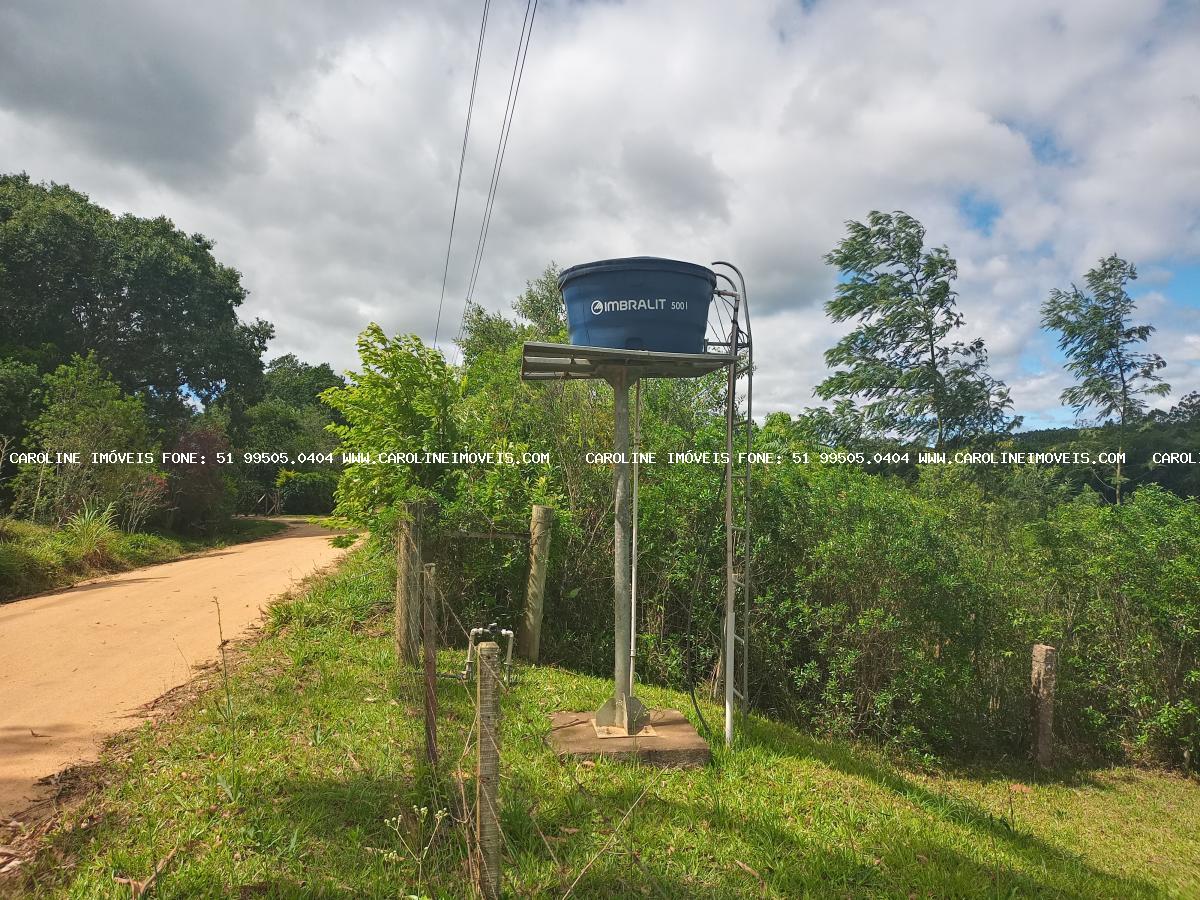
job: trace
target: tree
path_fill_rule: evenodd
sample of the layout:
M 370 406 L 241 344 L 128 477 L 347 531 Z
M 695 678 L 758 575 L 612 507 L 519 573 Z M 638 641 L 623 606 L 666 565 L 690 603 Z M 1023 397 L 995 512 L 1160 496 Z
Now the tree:
M 345 380 L 333 371 L 328 363 L 314 365 L 301 361 L 293 354 L 288 353 L 271 360 L 264 373 L 264 387 L 265 399 L 280 400 L 297 409 L 309 406 L 321 406 L 320 393 L 330 388 L 344 386 Z
M 1005 385 L 987 375 L 987 353 L 981 337 L 968 342 L 948 340 L 963 324 L 952 285 L 957 276 L 956 263 L 945 246 L 925 250 L 925 229 L 916 219 L 900 211 L 890 214 L 872 210 L 866 223 L 847 221 L 849 233 L 824 259 L 842 275 L 834 298 L 826 304 L 826 312 L 836 323 L 856 319 L 859 325 L 824 355 L 829 366 L 840 368 L 816 388 L 816 394 L 826 400 L 863 401 L 861 410 L 843 404 L 842 409 L 861 417 L 866 428 L 877 435 L 892 434 L 912 439 L 932 440 L 935 449 L 1013 430 L 1021 421 L 1009 415 L 1012 403 Z
M 552 261 L 535 280 L 526 281 L 526 290 L 512 303 L 512 308 L 524 323 L 509 319 L 502 313 L 492 313 L 474 304 L 469 304 L 465 314 L 462 330 L 457 342 L 463 353 L 463 366 L 468 367 L 486 353 L 504 351 L 527 340 L 562 342 L 566 341 L 567 323 L 565 305 L 557 283 L 561 269 Z
M 41 379 L 36 366 L 14 358 L 0 358 L 0 483 L 10 474 L 7 452 L 17 446 L 26 433 L 26 421 L 31 418 L 40 398 Z
M 14 480 L 15 506 L 35 519 L 61 523 L 88 504 L 115 505 L 125 527 L 132 531 L 148 513 L 146 497 L 156 497 L 161 476 L 152 462 L 110 463 L 92 461 L 93 450 L 154 454 L 158 449 L 151 439 L 149 423 L 142 401 L 122 394 L 119 387 L 100 367 L 93 355 L 73 358 L 69 364 L 60 366 L 43 380 L 44 403 L 40 413 L 32 423 L 27 441 L 27 449 L 44 451 L 50 455 L 50 462 L 22 464 Z M 59 462 L 58 454 L 78 453 L 78 463 Z
M 346 386 L 329 388 L 321 398 L 341 414 L 343 423 L 330 424 L 329 431 L 339 438 L 338 453 L 362 454 L 365 461 L 345 467 L 337 489 L 337 512 L 381 535 L 394 524 L 398 503 L 429 496 L 449 468 L 439 463 L 423 464 L 425 453 L 447 453 L 461 448 L 454 406 L 460 396 L 460 383 L 440 352 L 424 345 L 415 334 L 389 339 L 378 324 L 372 323 L 360 335 L 357 342 L 361 370 L 351 373 Z
M 565 305 L 558 283 L 561 268 L 552 261 L 537 279 L 527 282 L 526 290 L 513 303 L 514 311 L 533 326 L 537 339 L 551 341 L 564 339 L 567 328 Z
M 1200 391 L 1192 391 L 1175 404 L 1165 416 L 1165 420 L 1172 423 L 1188 424 L 1195 423 L 1200 423 Z
M 171 510 L 171 523 L 176 530 L 202 533 L 217 533 L 225 527 L 233 510 L 232 474 L 216 461 L 220 454 L 228 454 L 230 447 L 228 439 L 219 425 L 212 421 L 199 420 L 189 424 L 172 449 L 183 456 L 169 465 Z
M 0 354 L 19 348 L 37 348 L 39 371 L 48 372 L 77 354 L 95 353 L 98 363 L 112 374 L 125 394 L 140 396 L 156 420 L 179 427 L 189 415 L 193 396 L 207 403 L 230 391 L 252 403 L 261 392 L 262 353 L 274 329 L 262 319 L 246 324 L 236 314 L 247 294 L 237 271 L 215 260 L 212 241 L 200 234 L 187 235 L 166 218 L 117 217 L 66 185 L 34 185 L 26 175 L 0 175 Z
M 1089 409 L 1095 410 L 1099 422 L 1116 419 L 1121 449 L 1125 445 L 1127 425 L 1144 415 L 1147 397 L 1166 395 L 1171 389 L 1157 373 L 1167 364 L 1159 355 L 1136 350 L 1156 330 L 1149 324 L 1134 325 L 1129 321 L 1136 305 L 1126 290 L 1126 284 L 1137 277 L 1135 266 L 1112 253 L 1084 276 L 1090 295 L 1072 284 L 1070 291 L 1052 290 L 1042 308 L 1042 325 L 1059 333 L 1058 345 L 1068 358 L 1067 369 L 1078 382 L 1062 392 L 1061 398 L 1080 418 Z M 1122 467 L 1117 463 L 1115 483 L 1116 501 L 1121 502 Z

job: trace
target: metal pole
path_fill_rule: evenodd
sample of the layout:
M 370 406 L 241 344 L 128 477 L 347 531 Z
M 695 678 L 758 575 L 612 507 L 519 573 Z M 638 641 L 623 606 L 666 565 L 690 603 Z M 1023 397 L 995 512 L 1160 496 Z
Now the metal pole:
M 616 457 L 614 468 L 614 616 L 615 626 L 614 659 L 614 693 L 596 713 L 596 726 L 632 733 L 639 731 L 648 717 L 647 711 L 630 693 L 630 657 L 632 588 L 631 581 L 631 522 L 630 501 L 628 373 L 623 369 L 616 369 L 608 378 L 614 390 L 614 450 Z
M 726 556 L 726 587 L 723 661 L 724 665 L 724 733 L 726 746 L 732 746 L 735 672 L 735 649 L 734 644 L 736 632 L 735 609 L 736 589 L 734 559 L 735 552 L 734 537 L 733 469 L 734 459 L 733 423 L 735 414 L 736 359 L 728 366 L 726 416 L 725 512 Z M 730 332 L 730 345 L 736 355 L 738 331 L 735 323 Z
M 726 678 L 727 738 L 731 736 L 729 725 L 731 699 L 739 701 L 744 715 L 749 709 L 750 610 L 753 595 L 752 522 L 752 465 L 750 459 L 753 436 L 752 400 L 753 382 L 753 345 L 747 293 L 744 274 L 730 262 L 714 261 L 712 267 L 727 267 L 737 275 L 738 285 L 727 275 L 717 271 L 717 277 L 728 283 L 735 297 L 728 350 L 736 356 L 743 348 L 746 353 L 746 396 L 744 417 L 739 424 L 745 431 L 746 463 L 740 474 L 744 485 L 741 502 L 743 521 L 739 530 L 731 506 L 727 510 L 726 526 L 728 531 L 741 532 L 743 544 L 739 552 L 735 543 L 732 553 L 727 555 L 727 563 L 739 557 L 742 565 L 741 582 L 733 578 L 734 608 L 727 607 L 727 628 L 734 629 L 736 616 L 735 611 L 740 591 L 741 611 L 741 632 L 732 639 L 742 643 L 742 665 L 740 675 L 740 692 L 735 686 L 730 697 L 730 681 Z M 734 394 L 737 378 L 737 360 L 730 368 L 729 394 L 727 410 L 727 430 L 731 433 L 737 420 Z M 732 480 L 727 485 L 727 498 L 731 492 Z M 732 478 L 732 466 L 726 472 Z
M 638 566 L 639 471 L 641 400 L 641 382 L 639 378 L 635 383 L 634 428 L 634 455 L 632 467 L 632 529 L 631 572 L 631 604 L 629 657 L 630 655 L 629 693 L 633 694 L 636 675 L 637 617 Z

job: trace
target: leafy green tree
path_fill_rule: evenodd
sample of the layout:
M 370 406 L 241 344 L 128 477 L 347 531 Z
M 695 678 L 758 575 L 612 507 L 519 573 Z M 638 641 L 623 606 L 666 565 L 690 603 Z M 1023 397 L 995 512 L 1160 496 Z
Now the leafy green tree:
M 558 279 L 562 270 L 556 263 L 551 262 L 537 279 L 527 282 L 526 290 L 513 302 L 513 308 L 520 317 L 532 325 L 537 339 L 548 341 L 564 339 L 567 331 L 567 321 L 564 301 L 558 285 Z
M 924 227 L 914 218 L 900 211 L 890 214 L 872 211 L 866 223 L 848 221 L 848 235 L 824 259 L 842 275 L 834 298 L 826 304 L 826 311 L 835 322 L 856 321 L 858 326 L 825 354 L 827 363 L 838 370 L 818 386 L 815 393 L 825 400 L 847 400 L 863 403 L 856 413 L 870 432 L 931 441 L 937 449 L 1012 430 L 1020 422 L 1009 415 L 1011 400 L 1006 386 L 987 374 L 987 356 L 983 340 L 954 341 L 950 338 L 963 324 L 952 285 L 957 276 L 956 263 L 944 246 L 926 250 Z
M 1129 320 L 1137 305 L 1126 290 L 1126 284 L 1137 277 L 1135 266 L 1114 254 L 1104 259 L 1084 276 L 1090 295 L 1073 284 L 1069 292 L 1054 288 L 1042 308 L 1042 325 L 1059 333 L 1058 345 L 1068 357 L 1067 369 L 1079 382 L 1061 392 L 1061 399 L 1079 415 L 1093 408 L 1101 421 L 1111 418 L 1124 425 L 1141 416 L 1146 408 L 1145 396 L 1168 394 L 1171 387 L 1157 374 L 1166 362 L 1156 354 L 1136 351 L 1156 329 L 1148 324 L 1134 325 Z
M 277 507 L 279 480 L 284 471 L 313 473 L 320 469 L 325 475 L 322 483 L 335 482 L 340 468 L 337 464 L 307 460 L 300 464 L 298 455 L 331 454 L 338 440 L 326 430 L 329 424 L 339 420 L 336 411 L 321 401 L 321 394 L 331 388 L 344 386 L 345 382 L 328 364 L 311 365 L 300 360 L 292 353 L 271 360 L 262 379 L 265 398 L 248 406 L 239 414 L 228 408 L 225 419 L 227 432 L 238 450 L 289 454 L 294 463 L 238 461 L 238 508 L 245 512 L 271 510 Z M 317 493 L 309 492 L 304 495 L 304 509 L 286 509 L 291 512 L 329 512 L 332 507 L 315 509 Z M 293 486 L 288 496 L 300 497 L 298 488 Z
M 327 363 L 313 365 L 302 361 L 290 353 L 275 358 L 269 362 L 264 373 L 264 398 L 279 400 L 297 409 L 310 406 L 321 407 L 320 394 L 331 388 L 344 386 L 345 382 Z
M 1099 421 L 1116 419 L 1121 451 L 1125 444 L 1127 426 L 1145 413 L 1147 396 L 1165 396 L 1171 388 L 1157 374 L 1167 363 L 1158 355 L 1137 350 L 1155 330 L 1150 324 L 1132 324 L 1130 320 L 1136 304 L 1126 291 L 1126 284 L 1137 277 L 1136 268 L 1113 253 L 1084 275 L 1089 294 L 1072 285 L 1069 291 L 1053 289 L 1042 307 L 1042 325 L 1059 333 L 1058 345 L 1068 358 L 1067 369 L 1078 382 L 1062 392 L 1061 399 L 1081 417 L 1089 408 L 1096 412 Z M 1116 499 L 1119 504 L 1124 479 L 1118 462 L 1114 481 Z
M 93 463 L 92 451 L 157 452 L 142 400 L 124 395 L 93 356 L 77 357 L 43 378 L 44 407 L 33 422 L 26 443 L 28 449 L 51 453 L 50 463 L 21 465 L 14 482 L 16 508 L 37 520 L 61 523 L 88 504 L 106 506 L 113 503 L 127 527 L 134 526 L 149 512 L 144 507 L 146 494 L 154 495 L 159 475 L 153 463 L 117 464 Z M 58 463 L 56 453 L 79 453 L 78 464 Z
M 464 357 L 464 366 L 468 367 L 483 354 L 508 349 L 527 340 L 562 342 L 566 340 L 567 326 L 565 305 L 557 283 L 561 268 L 551 262 L 536 279 L 527 282 L 525 291 L 513 302 L 512 307 L 523 322 L 509 319 L 502 313 L 492 313 L 477 305 L 471 303 L 465 314 L 462 332 L 457 340 Z
M 371 460 L 346 466 L 337 489 L 337 512 L 383 535 L 394 524 L 398 502 L 430 496 L 448 470 L 443 464 L 409 465 L 399 462 L 377 462 L 379 454 L 450 452 L 460 448 L 454 406 L 460 394 L 459 380 L 438 351 L 424 345 L 416 335 L 388 338 L 378 324 L 371 323 L 356 341 L 360 358 L 360 371 L 350 373 L 347 385 L 326 390 L 321 398 L 341 415 L 344 422 L 331 424 L 328 429 L 339 439 L 338 452 L 364 454 Z
M 26 432 L 26 420 L 31 417 L 38 404 L 41 385 L 41 380 L 36 366 L 13 358 L 0 358 L 0 480 L 8 474 L 7 451 L 16 447 Z
M 1200 423 L 1200 391 L 1193 391 L 1183 397 L 1165 416 L 1166 421 L 1181 424 L 1191 424 Z
M 0 337 L 0 356 L 13 348 L 39 348 L 39 368 L 45 372 L 79 354 L 94 352 L 100 365 L 112 374 L 124 393 L 140 396 L 155 419 L 178 426 L 189 417 L 191 396 L 207 403 L 228 392 L 252 402 L 262 391 L 262 353 L 274 329 L 262 319 L 246 324 L 238 319 L 237 310 L 247 295 L 237 271 L 216 261 L 212 241 L 200 234 L 187 235 L 164 217 L 146 219 L 130 215 L 116 216 L 65 185 L 34 185 L 26 175 L 0 175 L 0 319 L 5 326 Z

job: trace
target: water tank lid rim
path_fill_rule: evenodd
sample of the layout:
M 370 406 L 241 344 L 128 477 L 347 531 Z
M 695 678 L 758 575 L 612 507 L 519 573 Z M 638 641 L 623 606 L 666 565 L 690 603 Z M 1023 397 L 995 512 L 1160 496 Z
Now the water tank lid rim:
M 705 278 L 715 287 L 716 279 L 715 273 L 708 267 L 685 261 L 649 256 L 634 257 L 599 260 L 575 265 L 561 272 L 558 279 L 560 290 L 567 281 L 579 276 L 608 271 L 634 271 L 638 270 L 687 274 Z

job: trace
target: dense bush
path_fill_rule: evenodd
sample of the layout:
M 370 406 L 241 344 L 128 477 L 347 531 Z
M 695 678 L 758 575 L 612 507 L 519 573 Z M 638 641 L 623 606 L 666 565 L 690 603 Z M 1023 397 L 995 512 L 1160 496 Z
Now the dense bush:
M 146 452 L 152 456 L 157 449 L 151 438 L 149 421 L 142 400 L 124 395 L 114 380 L 101 368 L 94 356 L 76 357 L 43 378 L 43 407 L 30 426 L 25 449 L 46 452 L 51 462 L 22 464 L 13 480 L 16 510 L 39 522 L 63 523 L 89 504 L 113 508 L 114 520 L 133 530 L 163 504 L 162 476 L 152 463 L 110 464 L 93 462 L 92 451 Z M 58 453 L 78 454 L 78 464 L 57 463 Z
M 281 494 L 283 512 L 295 514 L 327 514 L 333 509 L 335 492 L 338 479 L 335 473 L 327 471 L 303 472 L 284 469 L 279 472 L 275 483 Z
M 188 427 L 173 447 L 173 451 L 185 455 L 180 458 L 194 461 L 172 464 L 168 468 L 170 482 L 171 526 L 181 531 L 210 534 L 215 533 L 226 527 L 234 509 L 234 493 L 233 474 L 219 463 L 219 455 L 231 456 L 229 441 L 221 429 L 212 423 L 197 423 Z
M 755 475 L 755 603 L 752 615 L 752 697 L 756 708 L 833 733 L 869 737 L 924 752 L 987 755 L 1026 753 L 1029 745 L 1029 673 L 1031 644 L 1047 641 L 1060 649 L 1058 730 L 1070 752 L 1089 759 L 1125 754 L 1174 763 L 1200 748 L 1200 506 L 1150 485 L 1117 506 L 1077 490 L 1056 471 L 1031 467 L 973 469 L 951 466 L 910 467 L 905 478 L 813 463 L 762 467 Z M 550 465 L 477 467 L 351 467 L 339 488 L 339 510 L 390 544 L 397 503 L 423 496 L 429 502 L 430 552 L 440 563 L 452 615 L 449 632 L 494 620 L 517 623 L 526 567 L 524 543 L 465 539 L 462 532 L 525 530 L 533 503 L 548 503 L 558 510 L 545 608 L 542 659 L 600 673 L 610 671 L 612 656 L 612 480 L 609 466 L 585 464 L 585 452 L 611 449 L 611 391 L 601 382 L 531 385 L 519 381 L 519 340 L 540 335 L 526 326 L 503 328 L 488 318 L 494 347 L 468 332 L 469 360 L 458 374 L 414 338 L 388 342 L 376 331 L 363 336 L 369 370 L 334 397 L 349 423 L 339 432 L 346 450 L 385 440 L 385 448 L 549 451 Z M 722 585 L 721 466 L 656 464 L 642 467 L 639 580 L 639 675 L 675 685 L 711 682 L 718 662 Z M 643 450 L 721 449 L 720 382 L 708 379 L 648 382 L 644 387 Z M 757 430 L 756 447 L 783 452 L 813 450 L 810 428 L 777 414 Z

